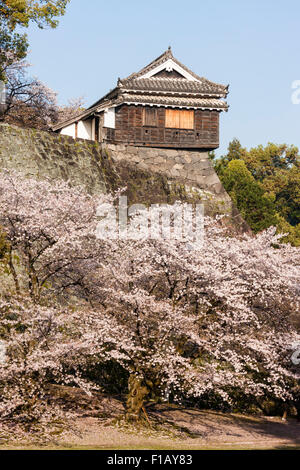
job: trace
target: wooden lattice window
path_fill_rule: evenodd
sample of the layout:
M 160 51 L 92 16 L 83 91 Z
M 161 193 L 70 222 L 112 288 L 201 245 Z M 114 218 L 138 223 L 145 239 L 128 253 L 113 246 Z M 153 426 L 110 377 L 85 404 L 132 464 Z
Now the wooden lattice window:
M 146 126 L 157 127 L 157 108 L 147 107 L 145 109 L 144 107 L 143 118 L 143 125 Z
M 166 128 L 189 129 L 194 129 L 194 111 L 192 110 L 182 110 L 166 109 L 165 122 L 165 126 Z

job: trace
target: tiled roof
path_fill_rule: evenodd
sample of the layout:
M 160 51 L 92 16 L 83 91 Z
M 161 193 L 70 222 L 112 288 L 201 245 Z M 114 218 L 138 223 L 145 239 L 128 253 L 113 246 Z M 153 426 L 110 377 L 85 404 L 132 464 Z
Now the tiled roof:
M 217 87 L 218 89 L 222 89 L 224 93 L 228 94 L 228 86 L 221 85 L 210 81 L 203 77 L 201 77 L 196 74 L 191 70 L 175 58 L 172 53 L 171 48 L 170 48 L 162 54 L 157 58 L 145 67 L 138 72 L 132 74 L 125 79 L 121 80 L 121 82 L 136 79 L 141 77 L 165 62 L 170 59 L 191 75 L 197 80 L 204 84 L 204 83 L 208 86 Z
M 127 80 L 140 77 L 153 69 L 167 60 L 171 58 L 173 59 L 173 55 L 170 48 L 162 54 L 157 58 L 149 64 L 141 69 L 139 72 L 136 72 L 127 77 L 126 81 Z
M 124 80 L 119 79 L 117 87 L 116 87 L 82 113 L 69 120 L 54 126 L 52 130 L 57 130 L 81 119 L 85 119 L 89 116 L 99 112 L 108 107 L 120 105 L 124 103 L 188 108 L 211 109 L 225 111 L 229 110 L 226 102 L 219 98 L 225 98 L 228 93 L 228 86 L 217 84 L 197 75 L 176 59 L 170 48 L 160 56 L 138 72 L 132 74 Z M 164 78 L 158 77 L 140 78 L 162 65 L 170 59 L 194 78 Z
M 143 78 L 139 79 L 122 80 L 119 82 L 119 86 L 127 90 L 148 91 L 153 91 L 176 93 L 178 93 L 208 95 L 220 96 L 224 97 L 227 95 L 227 91 L 225 91 L 223 86 L 212 84 L 207 81 L 200 82 L 198 81 L 190 81 L 185 79 L 167 78 Z
M 211 99 L 195 98 L 176 96 L 155 95 L 151 95 L 123 93 L 117 101 L 118 104 L 124 103 L 131 104 L 138 104 L 163 106 L 167 106 L 189 108 L 213 109 L 228 110 L 228 106 L 226 102 L 220 99 Z

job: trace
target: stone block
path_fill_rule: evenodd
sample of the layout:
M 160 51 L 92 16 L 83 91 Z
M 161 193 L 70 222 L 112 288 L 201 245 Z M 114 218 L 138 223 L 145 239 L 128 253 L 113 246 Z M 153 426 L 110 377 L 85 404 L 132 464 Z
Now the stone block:
M 126 152 L 129 154 L 136 155 L 138 154 L 138 149 L 137 147 L 129 146 L 126 148 Z
M 161 164 L 165 163 L 166 159 L 165 158 L 161 156 L 156 156 L 158 157 L 154 157 L 153 162 L 153 163 L 157 164 Z
M 192 162 L 192 157 L 188 154 L 187 154 L 183 156 L 184 161 L 189 164 Z
M 184 165 L 177 163 L 173 166 L 173 170 L 179 170 L 179 171 L 183 169 L 184 167 Z
M 174 157 L 178 156 L 178 152 L 177 150 L 167 149 L 164 151 L 167 157 L 172 157 L 176 158 Z

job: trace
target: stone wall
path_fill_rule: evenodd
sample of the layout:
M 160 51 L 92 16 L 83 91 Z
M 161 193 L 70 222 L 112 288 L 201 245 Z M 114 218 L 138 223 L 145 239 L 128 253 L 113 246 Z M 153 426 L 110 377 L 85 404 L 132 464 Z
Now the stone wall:
M 207 153 L 184 150 L 153 149 L 120 145 L 101 146 L 96 142 L 76 139 L 66 136 L 1 124 L 0 129 L 0 169 L 6 168 L 18 170 L 28 177 L 56 179 L 60 178 L 69 181 L 71 185 L 83 185 L 91 193 L 111 192 L 126 187 L 129 203 L 142 203 L 146 204 L 165 203 L 171 204 L 178 200 L 190 202 L 203 202 L 209 212 L 224 212 L 234 216 L 236 222 L 239 226 L 243 225 L 243 221 L 233 207 L 230 199 L 220 182 L 208 158 Z
M 114 145 L 110 144 L 106 146 L 115 161 L 119 161 L 126 160 L 136 166 L 137 168 L 163 174 L 169 178 L 183 182 L 186 186 L 197 188 L 204 194 L 216 200 L 230 201 L 229 197 L 225 191 L 208 157 L 208 153 L 204 151 L 182 150 L 178 150 L 158 148 L 137 147 L 122 145 Z
M 55 179 L 59 178 L 70 181 L 72 185 L 84 185 L 92 192 L 99 192 L 105 190 L 105 186 L 102 175 L 101 168 L 99 164 L 99 150 L 94 143 L 87 141 L 76 141 L 70 137 L 57 135 L 31 129 L 27 129 L 1 124 L 0 127 L 0 164 L 1 168 L 15 169 L 23 173 L 27 176 L 31 176 L 41 178 L 47 177 L 51 179 Z

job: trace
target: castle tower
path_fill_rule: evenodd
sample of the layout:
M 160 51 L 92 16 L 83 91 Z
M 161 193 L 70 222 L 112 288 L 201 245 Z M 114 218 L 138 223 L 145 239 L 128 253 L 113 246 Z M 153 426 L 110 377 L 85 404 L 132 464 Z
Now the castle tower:
M 141 70 L 123 79 L 118 79 L 117 86 L 85 111 L 68 121 L 59 124 L 53 128 L 55 132 L 75 138 L 97 141 L 104 150 L 109 152 L 114 161 L 126 160 L 140 169 L 163 174 L 172 180 L 180 180 L 187 187 L 195 189 L 202 200 L 213 200 L 231 207 L 231 202 L 218 177 L 208 156 L 208 151 L 219 148 L 219 123 L 220 113 L 229 109 L 225 100 L 228 94 L 228 86 L 215 83 L 197 75 L 173 56 L 170 48 Z
M 161 148 L 176 148 L 212 150 L 219 147 L 219 118 L 221 111 L 228 111 L 228 106 L 224 99 L 228 94 L 228 86 L 217 84 L 197 75 L 175 58 L 170 48 L 160 56 L 138 72 L 124 79 L 119 79 L 116 87 L 84 112 L 70 120 L 54 127 L 53 131 L 76 138 L 82 138 L 110 144 L 122 144 Z

